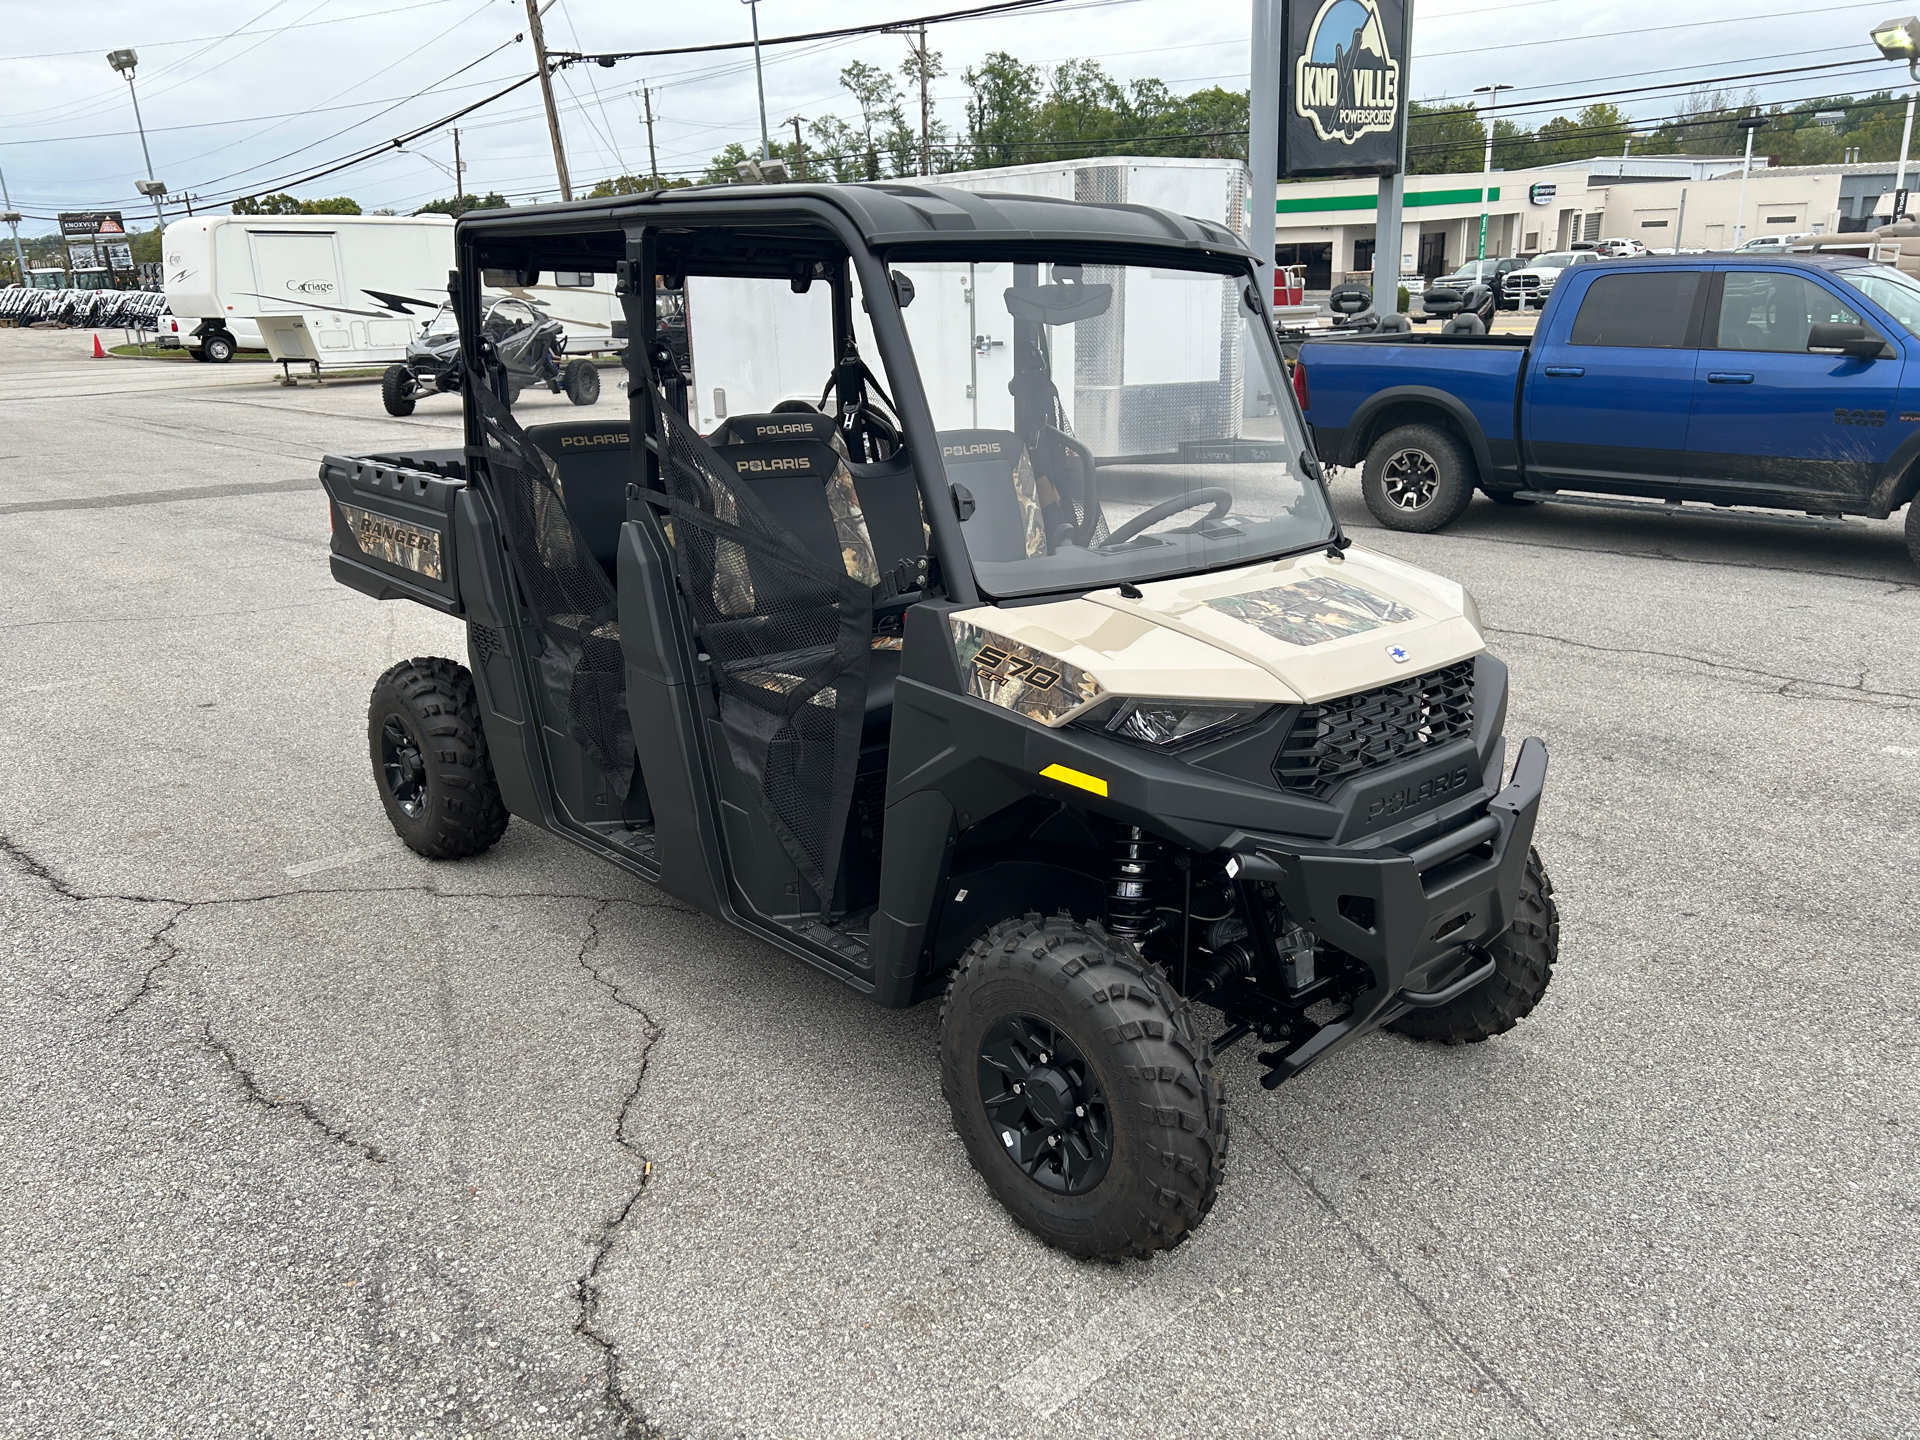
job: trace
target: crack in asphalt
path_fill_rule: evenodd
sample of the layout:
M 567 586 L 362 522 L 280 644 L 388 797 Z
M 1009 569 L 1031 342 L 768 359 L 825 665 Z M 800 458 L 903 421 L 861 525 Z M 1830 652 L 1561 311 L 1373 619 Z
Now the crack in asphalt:
M 1600 653 L 1662 658 L 1780 682 L 1773 692 L 1786 698 L 1820 700 L 1871 705 L 1883 709 L 1920 709 L 1920 694 L 1902 691 L 1868 689 L 1865 684 L 1867 671 L 1861 671 L 1855 683 L 1850 685 L 1770 672 L 1754 667 L 1707 659 L 1687 654 L 1634 647 L 1610 646 L 1547 633 L 1485 625 L 1486 632 L 1541 640 Z M 1793 692 L 1793 686 L 1806 686 L 1834 693 L 1816 694 Z
M 136 988 L 106 1018 L 120 1020 L 154 992 L 161 975 L 183 951 L 171 932 L 184 916 L 200 908 L 248 905 L 307 896 L 409 894 L 452 900 L 576 900 L 594 903 L 575 959 L 612 1002 L 640 1017 L 645 1037 L 634 1079 L 620 1105 L 614 1125 L 614 1142 L 641 1162 L 640 1182 L 617 1212 L 606 1218 L 589 1238 L 592 1254 L 574 1285 L 579 1311 L 572 1330 L 600 1352 L 603 1366 L 602 1399 L 619 1421 L 623 1440 L 658 1440 L 662 1434 L 621 1386 L 622 1361 L 614 1339 L 597 1327 L 601 1295 L 599 1277 L 624 1227 L 644 1198 L 653 1167 L 631 1132 L 631 1119 L 664 1028 L 590 958 L 600 945 L 600 918 L 613 907 L 685 909 L 665 898 L 655 902 L 568 892 L 448 892 L 422 885 L 298 888 L 253 896 L 194 899 L 173 896 L 83 891 L 9 836 L 0 833 L 0 853 L 63 900 L 77 905 L 107 901 L 170 907 L 165 920 L 151 932 L 148 943 L 164 947 L 164 953 L 147 966 Z M 271 1113 L 292 1115 L 334 1143 L 377 1165 L 393 1164 L 391 1155 L 331 1122 L 306 1100 L 268 1094 L 232 1045 L 214 1032 L 211 1021 L 203 1018 L 198 1034 L 203 1048 L 222 1062 L 244 1101 Z
M 1236 1123 L 1253 1132 L 1311 1197 L 1424 1316 L 1435 1332 L 1471 1366 L 1487 1383 L 1497 1389 L 1542 1436 L 1552 1434 L 1543 1421 L 1510 1384 L 1468 1342 L 1454 1331 L 1426 1299 L 1358 1226 L 1351 1222 L 1332 1200 L 1289 1155 L 1242 1114 Z
M 599 1351 L 603 1366 L 603 1399 L 619 1418 L 628 1440 L 656 1440 L 662 1433 L 627 1394 L 620 1382 L 622 1363 L 614 1338 L 597 1328 L 601 1295 L 599 1273 L 611 1254 L 625 1224 L 639 1206 L 651 1176 L 651 1164 L 627 1127 L 647 1074 L 653 1050 L 665 1029 L 641 1006 L 623 994 L 617 982 L 608 978 L 590 958 L 600 943 L 599 920 L 618 901 L 602 901 L 590 914 L 577 956 L 578 963 L 613 1002 L 640 1016 L 645 1038 L 635 1078 L 617 1114 L 614 1129 L 615 1143 L 641 1161 L 640 1182 L 617 1213 L 605 1220 L 591 1238 L 590 1262 L 575 1283 L 579 1311 L 573 1331 Z
M 222 1060 L 247 1101 L 271 1112 L 295 1115 L 338 1145 L 358 1152 L 366 1159 L 376 1164 L 391 1164 L 391 1158 L 375 1146 L 330 1123 L 304 1099 L 268 1096 L 248 1068 L 242 1065 L 234 1049 L 214 1033 L 210 1021 L 202 1021 L 201 1037 L 205 1047 Z

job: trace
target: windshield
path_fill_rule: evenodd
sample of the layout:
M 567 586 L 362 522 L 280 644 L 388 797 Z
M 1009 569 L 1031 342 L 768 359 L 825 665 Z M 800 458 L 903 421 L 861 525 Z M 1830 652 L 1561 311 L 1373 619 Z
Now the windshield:
M 1576 256 L 1572 253 L 1556 253 L 1539 256 L 1532 263 L 1533 267 L 1538 269 L 1551 268 L 1564 268 L 1573 263 Z
M 1334 530 L 1326 494 L 1301 468 L 1309 449 L 1276 348 L 1256 307 L 1249 277 L 1168 267 L 989 261 L 899 264 L 895 271 L 914 288 L 904 317 L 936 427 L 968 550 L 981 588 L 996 597 L 1085 589 L 1244 564 L 1325 542 Z
M 434 338 L 458 335 L 457 317 L 450 302 L 443 302 L 426 324 L 422 332 L 422 338 Z
M 1912 334 L 1920 337 L 1920 282 L 1906 274 L 1884 265 L 1838 270 L 1838 277 L 1867 296 Z

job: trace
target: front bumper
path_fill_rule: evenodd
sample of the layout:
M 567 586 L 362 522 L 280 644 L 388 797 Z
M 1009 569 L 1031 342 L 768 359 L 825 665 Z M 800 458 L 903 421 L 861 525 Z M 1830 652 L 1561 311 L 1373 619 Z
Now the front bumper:
M 1368 965 L 1374 985 L 1355 998 L 1352 1011 L 1283 1055 L 1262 1082 L 1271 1088 L 1313 1062 L 1414 1007 L 1447 1003 L 1494 973 L 1485 947 L 1512 926 L 1548 765 L 1544 743 L 1531 737 L 1521 745 L 1508 785 L 1446 832 L 1410 846 L 1363 848 L 1316 846 L 1256 836 L 1244 837 L 1228 867 L 1240 885 L 1271 884 L 1294 921 Z

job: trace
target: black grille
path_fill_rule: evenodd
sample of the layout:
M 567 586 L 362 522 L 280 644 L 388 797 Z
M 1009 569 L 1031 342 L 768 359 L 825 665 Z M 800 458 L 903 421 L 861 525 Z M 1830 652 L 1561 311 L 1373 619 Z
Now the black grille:
M 1281 788 L 1321 800 L 1345 781 L 1371 769 L 1399 761 L 1469 732 L 1472 726 L 1474 662 L 1469 659 L 1436 671 L 1302 709 L 1272 766 Z

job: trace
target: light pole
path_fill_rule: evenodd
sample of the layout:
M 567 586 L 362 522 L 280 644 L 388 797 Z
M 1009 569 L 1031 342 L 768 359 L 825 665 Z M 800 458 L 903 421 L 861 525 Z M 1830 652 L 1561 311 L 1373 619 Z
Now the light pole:
M 1736 249 L 1745 239 L 1744 217 L 1747 183 L 1751 165 L 1754 133 L 1767 123 L 1764 117 L 1755 115 L 1743 117 L 1735 123 L 1746 132 L 1745 151 L 1734 229 L 1733 244 Z
M 1916 94 L 1920 94 L 1920 19 L 1910 16 L 1880 23 L 1869 34 L 1885 59 L 1906 60 L 1913 85 L 1908 94 L 1895 187 L 1894 216 L 1896 222 L 1905 216 L 1906 173 L 1914 119 Z
M 770 143 L 767 119 L 759 37 L 757 22 L 757 0 L 741 0 L 749 7 L 752 20 L 753 45 L 762 147 L 760 158 L 763 163 L 770 159 Z
M 106 58 L 113 69 L 123 75 L 129 85 L 129 92 L 135 115 L 148 177 L 146 181 L 137 183 L 137 189 L 152 200 L 155 210 L 157 227 L 164 229 L 164 215 L 160 197 L 166 193 L 166 186 L 154 177 L 150 153 L 144 133 L 144 127 L 137 100 L 137 93 L 134 82 L 138 59 L 135 49 L 127 48 L 109 52 Z
M 1516 87 L 1505 84 L 1495 84 L 1475 87 L 1474 93 L 1487 95 L 1485 119 L 1485 147 L 1477 259 L 1485 259 L 1488 222 L 1488 212 L 1494 138 L 1494 114 L 1498 92 Z

